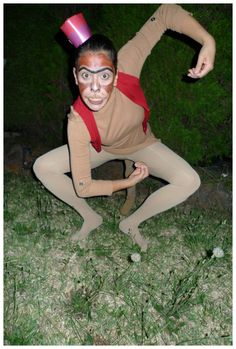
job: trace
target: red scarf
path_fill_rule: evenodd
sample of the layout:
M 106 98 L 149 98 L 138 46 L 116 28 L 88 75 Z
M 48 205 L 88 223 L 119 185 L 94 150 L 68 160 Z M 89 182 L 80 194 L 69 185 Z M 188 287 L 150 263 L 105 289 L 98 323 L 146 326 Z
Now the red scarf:
M 142 88 L 141 88 L 139 79 L 136 77 L 122 72 L 118 72 L 118 78 L 116 87 L 125 95 L 131 100 L 135 103 L 143 107 L 145 114 L 144 119 L 142 123 L 144 132 L 146 135 L 147 126 L 150 110 L 147 104 Z M 74 110 L 78 113 L 85 123 L 90 134 L 92 146 L 95 148 L 97 152 L 101 152 L 101 140 L 100 136 L 93 113 L 83 102 L 79 96 L 73 105 Z

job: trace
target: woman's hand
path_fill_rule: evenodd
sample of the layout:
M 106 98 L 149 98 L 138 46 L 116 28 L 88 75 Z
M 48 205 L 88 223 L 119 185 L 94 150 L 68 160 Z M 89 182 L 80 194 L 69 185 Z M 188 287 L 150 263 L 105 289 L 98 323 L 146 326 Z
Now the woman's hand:
M 196 67 L 188 70 L 188 76 L 195 79 L 201 78 L 208 74 L 214 67 L 215 53 L 216 49 L 215 48 L 215 42 L 214 40 L 211 36 L 203 45 L 199 53 Z
M 128 178 L 127 181 L 128 179 L 129 186 L 133 186 L 138 183 L 142 181 L 144 179 L 149 176 L 149 171 L 147 165 L 142 162 L 136 162 L 135 165 L 136 168 L 131 174 Z
M 113 185 L 113 192 L 129 188 L 136 185 L 137 183 L 141 182 L 144 178 L 148 177 L 149 173 L 148 166 L 141 162 L 136 162 L 135 165 L 136 169 L 133 171 L 129 177 L 121 180 L 116 180 L 112 181 Z

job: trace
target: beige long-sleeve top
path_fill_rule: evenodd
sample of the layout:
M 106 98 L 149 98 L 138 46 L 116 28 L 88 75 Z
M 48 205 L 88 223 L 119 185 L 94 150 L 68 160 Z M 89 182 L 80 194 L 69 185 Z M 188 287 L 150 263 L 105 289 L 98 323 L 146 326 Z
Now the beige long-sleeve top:
M 107 103 L 102 110 L 94 113 L 95 118 L 101 138 L 102 145 L 102 149 L 113 154 L 127 154 L 132 153 L 157 141 L 156 137 L 152 133 L 149 126 L 146 134 L 144 133 L 142 123 L 144 116 L 144 112 L 143 108 L 134 103 L 117 89 L 115 87 Z M 160 39 L 164 32 L 169 29 L 182 33 L 182 29 L 186 16 L 191 15 L 178 5 L 166 5 L 160 6 L 134 37 L 123 46 L 118 53 L 118 70 L 135 76 L 139 78 L 144 63 L 153 48 Z M 72 177 L 77 195 L 83 197 L 87 197 L 105 195 L 111 195 L 113 190 L 112 181 L 108 180 L 94 180 L 91 176 L 90 151 L 91 150 L 90 135 L 88 130 L 82 119 L 71 107 L 71 111 L 68 116 L 68 140 L 70 152 Z

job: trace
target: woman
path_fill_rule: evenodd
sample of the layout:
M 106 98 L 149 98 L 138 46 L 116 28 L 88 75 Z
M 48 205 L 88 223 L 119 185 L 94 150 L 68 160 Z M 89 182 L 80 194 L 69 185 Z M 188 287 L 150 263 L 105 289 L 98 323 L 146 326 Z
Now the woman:
M 34 165 L 34 171 L 44 186 L 60 199 L 70 205 L 85 219 L 81 230 L 72 236 L 72 241 L 80 241 L 87 238 L 89 233 L 102 224 L 102 217 L 95 212 L 86 202 L 85 197 L 105 195 L 110 195 L 114 192 L 132 187 L 150 174 L 156 177 L 161 178 L 169 183 L 149 196 L 143 204 L 132 214 L 120 222 L 119 227 L 122 232 L 131 236 L 134 242 L 138 244 L 143 251 L 147 250 L 148 243 L 141 234 L 139 228 L 140 223 L 184 201 L 199 188 L 200 182 L 198 174 L 180 157 L 159 141 L 153 135 L 147 122 L 147 105 L 133 100 L 122 91 L 119 74 L 125 73 L 137 80 L 141 73 L 142 67 L 151 50 L 160 39 L 166 29 L 170 29 L 186 35 L 200 43 L 202 47 L 199 53 L 197 65 L 188 71 L 188 76 L 195 79 L 201 78 L 214 68 L 215 44 L 213 37 L 186 11 L 177 5 L 161 5 L 135 36 L 118 53 L 118 60 L 113 46 L 109 39 L 99 35 L 93 35 L 78 48 L 73 73 L 80 92 L 80 97 L 71 108 L 68 118 L 68 139 L 69 147 L 65 145 L 51 151 L 37 159 Z M 95 180 L 91 178 L 91 169 L 113 159 L 130 160 L 134 162 L 135 169 L 127 178 L 118 180 Z M 94 122 L 100 144 L 95 144 L 91 131 L 85 121 L 83 113 L 89 113 Z M 72 171 L 72 181 L 65 173 Z

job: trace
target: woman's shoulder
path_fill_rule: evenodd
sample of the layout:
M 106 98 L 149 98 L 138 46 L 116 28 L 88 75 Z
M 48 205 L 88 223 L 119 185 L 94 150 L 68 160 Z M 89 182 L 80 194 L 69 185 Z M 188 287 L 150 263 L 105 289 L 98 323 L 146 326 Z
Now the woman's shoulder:
M 82 120 L 79 114 L 80 113 L 77 113 L 73 107 L 73 106 L 70 107 L 70 111 L 67 115 L 69 121 L 76 122 L 81 122 Z
M 79 113 L 75 110 L 73 106 L 70 107 L 70 111 L 67 115 L 68 119 L 68 121 L 71 123 L 83 126 L 85 126 L 85 124 L 82 118 Z
M 78 112 L 76 112 L 72 105 L 70 108 L 70 112 L 67 114 L 68 120 L 68 128 L 69 132 L 73 130 L 74 130 L 79 137 L 85 139 L 90 139 L 89 133 L 87 128 L 83 120 L 80 116 Z

